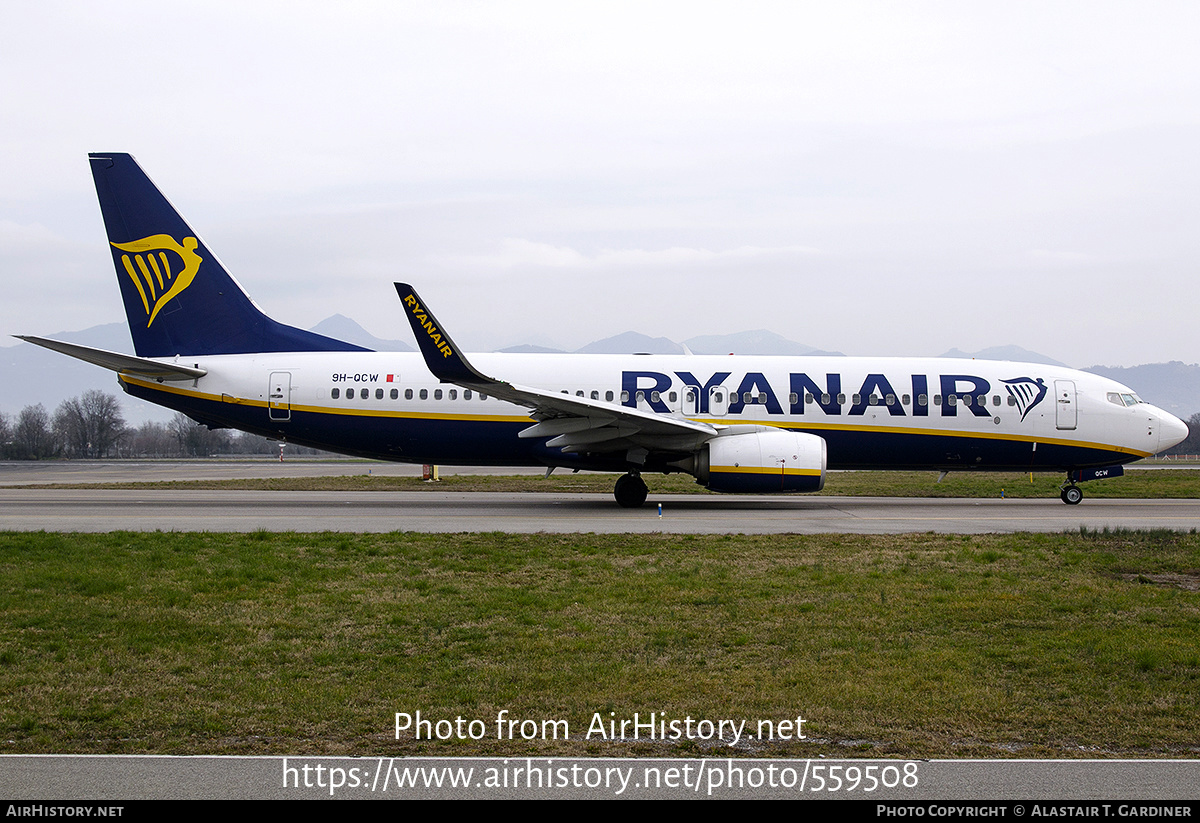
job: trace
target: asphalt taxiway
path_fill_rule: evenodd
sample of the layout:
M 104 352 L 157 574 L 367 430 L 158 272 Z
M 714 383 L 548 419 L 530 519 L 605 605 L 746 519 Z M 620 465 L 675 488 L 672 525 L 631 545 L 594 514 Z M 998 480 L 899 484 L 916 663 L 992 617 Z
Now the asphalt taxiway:
M 619 509 L 608 494 L 581 494 L 421 492 L 332 492 L 40 489 L 0 489 L 0 529 L 82 532 L 133 531 L 325 531 L 370 532 L 411 531 L 444 533 L 499 531 L 515 533 L 828 533 L 890 534 L 928 531 L 950 533 L 1059 532 L 1080 529 L 1200 529 L 1200 500 L 1087 500 L 1075 507 L 1053 500 L 985 500 L 854 497 L 726 497 L 653 494 L 644 509 Z
M 1059 532 L 1081 529 L 1200 529 L 1200 500 L 1085 499 L 1079 506 L 1067 506 L 1057 499 L 925 499 L 880 497 L 660 495 L 652 493 L 644 509 L 620 509 L 609 494 L 525 493 L 414 491 L 271 491 L 148 489 L 14 488 L 19 484 L 90 483 L 237 477 L 311 476 L 380 473 L 413 474 L 420 467 L 356 462 L 171 461 L 160 463 L 85 462 L 46 464 L 0 464 L 0 530 L 85 532 L 132 531 L 327 531 L 364 532 L 415 531 L 437 533 L 500 531 L 515 533 L 854 533 L 858 534 Z M 459 469 L 464 474 L 513 470 Z

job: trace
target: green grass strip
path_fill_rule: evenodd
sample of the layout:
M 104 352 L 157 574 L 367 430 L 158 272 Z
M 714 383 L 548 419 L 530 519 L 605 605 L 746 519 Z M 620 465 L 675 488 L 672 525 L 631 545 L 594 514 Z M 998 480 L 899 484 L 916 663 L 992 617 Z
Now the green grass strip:
M 0 752 L 387 754 L 616 755 L 732 754 L 699 741 L 608 740 L 584 735 L 594 714 L 619 720 L 654 712 L 672 719 L 784 720 L 804 716 L 806 740 L 745 742 L 733 755 L 935 757 L 1195 757 L 1200 750 L 1200 535 L 1168 532 L 1039 535 L 751 536 L 257 534 L 118 533 L 92 534 L 0 533 Z M 427 741 L 393 734 L 394 714 L 419 711 L 425 718 L 493 721 L 502 709 L 513 719 L 568 720 L 571 740 Z

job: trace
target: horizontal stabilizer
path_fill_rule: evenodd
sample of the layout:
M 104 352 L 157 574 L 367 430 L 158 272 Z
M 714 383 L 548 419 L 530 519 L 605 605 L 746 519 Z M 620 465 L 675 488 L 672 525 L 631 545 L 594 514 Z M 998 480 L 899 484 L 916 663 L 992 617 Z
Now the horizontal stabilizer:
M 191 380 L 207 375 L 207 370 L 154 360 L 35 336 L 14 335 L 17 338 L 120 373 L 153 379 L 172 380 Z

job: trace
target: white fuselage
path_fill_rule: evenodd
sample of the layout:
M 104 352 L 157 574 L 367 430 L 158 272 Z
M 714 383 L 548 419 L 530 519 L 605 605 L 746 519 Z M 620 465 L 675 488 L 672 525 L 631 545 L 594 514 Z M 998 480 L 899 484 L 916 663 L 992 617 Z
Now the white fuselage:
M 1015 362 L 926 358 L 786 357 L 667 355 L 471 354 L 475 367 L 511 383 L 708 423 L 719 428 L 737 426 L 775 427 L 814 434 L 827 440 L 829 468 L 993 468 L 1041 470 L 1117 464 L 1150 455 L 1186 436 L 1186 426 L 1168 413 L 1137 400 L 1130 389 L 1104 377 L 1059 367 Z M 533 424 L 529 409 L 434 379 L 418 353 L 354 352 L 300 352 L 175 358 L 167 361 L 208 370 L 196 380 L 159 382 L 123 376 L 129 393 L 190 413 L 199 419 L 339 451 L 400 461 L 480 464 L 591 465 L 597 460 L 519 441 L 516 433 Z

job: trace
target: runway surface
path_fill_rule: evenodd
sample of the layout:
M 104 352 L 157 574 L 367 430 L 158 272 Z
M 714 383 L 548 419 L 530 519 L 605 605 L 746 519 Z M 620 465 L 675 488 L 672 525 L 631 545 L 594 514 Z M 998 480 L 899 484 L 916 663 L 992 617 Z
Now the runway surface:
M 1081 528 L 1200 529 L 1200 500 L 1088 500 L 1071 508 L 1056 500 L 987 500 L 817 497 L 792 498 L 762 497 L 654 496 L 644 509 L 619 509 L 608 495 L 414 492 L 338 492 L 0 489 L 0 528 L 19 531 L 40 530 L 98 532 L 121 530 L 148 531 L 315 531 L 388 532 L 396 530 L 445 533 L 499 531 L 518 533 L 847 533 L 880 534 L 916 532 L 975 533 L 1030 531 L 1059 532 Z
M 0 529 L 99 532 L 118 530 L 151 531 L 314 531 L 387 532 L 400 530 L 439 533 L 501 531 L 516 533 L 841 533 L 886 534 L 933 531 L 960 534 L 1027 531 L 1056 532 L 1080 529 L 1200 529 L 1200 500 L 1086 500 L 1078 506 L 1066 506 L 1058 500 L 880 498 L 876 497 L 651 495 L 644 509 L 621 510 L 608 494 L 416 492 L 335 492 L 68 489 L 12 488 L 15 484 L 84 483 L 158 480 L 363 474 L 414 474 L 421 467 L 348 461 L 257 461 L 14 463 L 0 464 Z M 513 472 L 509 469 L 458 468 L 460 473 Z

